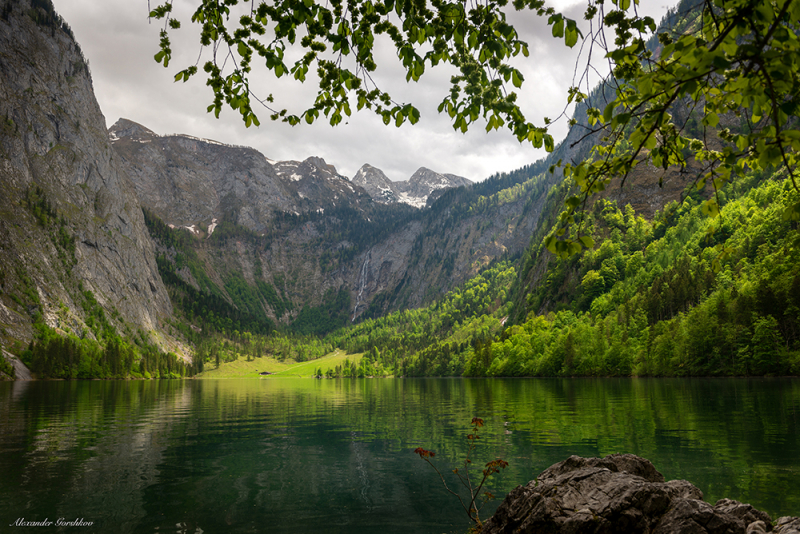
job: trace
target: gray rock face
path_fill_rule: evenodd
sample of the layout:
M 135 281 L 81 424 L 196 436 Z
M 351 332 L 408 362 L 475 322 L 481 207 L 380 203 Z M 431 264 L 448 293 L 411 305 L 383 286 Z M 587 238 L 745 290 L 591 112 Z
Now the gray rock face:
M 140 125 L 126 119 L 120 119 L 109 129 L 108 136 L 126 171 L 132 180 L 141 203 L 169 224 L 207 230 L 213 219 L 226 216 L 255 231 L 262 230 L 271 219 L 275 210 L 292 211 L 298 209 L 297 195 L 280 180 L 272 165 L 264 156 L 254 149 L 226 145 L 185 135 L 160 136 Z
M 0 349 L 1 355 L 4 358 L 14 367 L 14 380 L 32 380 L 32 376 L 30 371 L 26 365 L 14 355 L 4 350 Z
M 584 458 L 573 456 L 547 469 L 535 480 L 510 492 L 493 517 L 485 523 L 483 533 L 518 533 L 587 534 L 598 533 L 707 534 L 741 534 L 770 531 L 772 523 L 769 515 L 746 504 L 724 498 L 713 506 L 703 501 L 702 492 L 687 481 L 677 480 L 667 482 L 648 460 L 629 454 L 621 454 L 598 458 Z M 779 527 L 772 532 L 789 533 L 800 524 L 798 518 L 782 518 Z
M 172 314 L 170 300 L 158 274 L 152 246 L 132 183 L 121 169 L 106 136 L 105 121 L 94 96 L 86 60 L 60 20 L 40 8 L 33 8 L 28 0 L 12 1 L 7 18 L 0 19 L 0 162 L 0 271 L 4 271 L 2 303 L 6 311 L 9 338 L 30 339 L 30 326 L 37 307 L 33 294 L 37 292 L 46 323 L 72 331 L 70 323 L 81 329 L 83 291 L 91 290 L 114 324 L 122 330 L 124 323 L 148 332 L 158 329 L 160 319 Z M 32 207 L 29 194 L 38 188 L 52 208 L 52 214 L 45 218 Z M 59 235 L 75 238 L 74 264 L 70 254 Z M 10 294 L 25 295 L 26 307 L 11 301 Z
M 773 530 L 774 533 L 779 534 L 800 534 L 800 517 L 780 517 L 776 522 L 775 528 Z
M 379 169 L 368 164 L 364 164 L 352 179 L 353 183 L 362 187 L 375 201 L 390 204 L 398 201 L 398 193 L 397 186 Z
M 507 222 L 514 218 L 507 205 L 491 227 L 480 217 L 481 233 L 469 229 L 476 221 L 468 221 L 457 230 L 463 243 L 451 255 L 452 268 L 443 275 L 440 266 L 432 269 L 426 255 L 437 254 L 437 266 L 443 257 L 438 242 L 425 249 L 416 260 L 425 262 L 412 266 L 412 249 L 423 228 L 416 220 L 394 229 L 389 237 L 364 248 L 349 259 L 322 270 L 317 258 L 353 246 L 329 230 L 343 207 L 351 225 L 369 223 L 376 210 L 389 208 L 375 205 L 374 197 L 388 203 L 401 200 L 423 208 L 431 193 L 471 182 L 453 175 L 444 175 L 422 168 L 407 182 L 392 182 L 379 170 L 366 164 L 351 182 L 320 158 L 310 157 L 303 161 L 271 161 L 257 151 L 184 135 L 158 135 L 145 127 L 122 118 L 107 133 L 143 204 L 168 224 L 189 229 L 200 238 L 212 233 L 215 221 L 228 220 L 270 237 L 269 250 L 258 252 L 265 280 L 282 287 L 281 280 L 297 280 L 297 284 L 285 288 L 296 306 L 319 305 L 327 289 L 347 288 L 351 292 L 353 320 L 366 310 L 374 296 L 383 292 L 399 295 L 398 286 L 403 285 L 403 300 L 393 303 L 400 307 L 421 305 L 432 285 L 442 292 L 474 273 L 506 248 L 493 238 L 512 244 Z M 242 266 L 244 279 L 255 284 L 255 266 L 248 266 L 255 251 L 231 248 L 205 256 L 209 276 L 222 286 L 227 272 Z M 279 213 L 306 214 L 307 222 L 281 225 L 275 214 Z M 528 229 L 520 227 L 513 246 L 525 246 L 529 239 Z M 280 320 L 292 320 L 289 314 Z
M 219 142 L 180 134 L 162 136 L 128 119 L 119 119 L 109 130 L 108 135 L 135 187 L 142 204 L 169 224 L 207 233 L 214 219 L 224 219 L 260 233 L 269 227 L 278 212 L 299 214 L 310 211 L 319 211 L 345 204 L 356 206 L 370 201 L 369 196 L 360 188 L 354 186 L 321 158 L 311 157 L 302 162 L 292 161 L 279 162 L 271 161 L 255 149 L 224 144 Z

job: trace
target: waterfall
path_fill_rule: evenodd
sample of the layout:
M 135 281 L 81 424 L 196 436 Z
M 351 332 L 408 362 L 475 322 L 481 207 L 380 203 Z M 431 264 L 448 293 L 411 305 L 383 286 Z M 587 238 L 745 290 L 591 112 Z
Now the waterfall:
M 367 279 L 368 268 L 371 257 L 371 248 L 366 257 L 361 269 L 361 273 L 359 286 L 359 290 L 353 312 L 353 316 L 351 322 L 355 321 L 357 309 L 361 301 Z

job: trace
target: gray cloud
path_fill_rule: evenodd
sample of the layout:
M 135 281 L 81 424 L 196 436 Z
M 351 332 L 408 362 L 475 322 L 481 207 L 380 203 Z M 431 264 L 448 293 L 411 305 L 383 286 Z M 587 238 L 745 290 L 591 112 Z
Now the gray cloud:
M 186 83 L 173 83 L 174 73 L 196 62 L 200 46 L 189 19 L 191 0 L 176 0 L 175 5 L 185 28 L 173 35 L 174 60 L 166 70 L 155 62 L 161 24 L 148 21 L 146 0 L 54 0 L 55 8 L 71 26 L 90 64 L 97 97 L 109 126 L 120 117 L 131 118 L 160 134 L 183 133 L 238 145 L 252 146 L 273 160 L 303 159 L 314 154 L 336 166 L 339 172 L 351 178 L 364 162 L 382 169 L 393 180 L 405 180 L 421 165 L 440 172 L 459 174 L 477 182 L 496 172 L 510 171 L 543 157 L 545 151 L 519 144 L 506 128 L 487 134 L 478 122 L 466 135 L 452 130 L 447 114 L 439 115 L 436 108 L 447 92 L 451 72 L 438 68 L 426 73 L 419 83 L 406 83 L 393 51 L 387 45 L 378 52 L 379 67 L 374 79 L 400 102 L 413 102 L 422 112 L 418 125 L 388 126 L 370 112 L 355 112 L 346 123 L 333 128 L 323 121 L 293 127 L 269 121 L 267 111 L 260 112 L 261 127 L 245 128 L 237 113 L 224 109 L 219 119 L 205 112 L 213 97 L 199 75 Z M 526 79 L 519 101 L 528 119 L 539 125 L 544 117 L 556 118 L 566 105 L 566 89 L 571 85 L 577 53 L 551 37 L 547 23 L 532 14 L 514 13 L 513 20 L 524 41 L 529 42 L 531 55 L 516 62 Z M 315 95 L 313 80 L 301 85 L 286 78 L 279 80 L 256 74 L 251 85 L 260 97 L 273 92 L 277 105 L 298 112 L 311 103 Z M 583 1 L 561 0 L 554 5 L 582 23 Z M 566 126 L 563 120 L 550 129 L 557 141 L 566 134 Z M 649 13 L 657 20 L 667 8 L 648 4 Z

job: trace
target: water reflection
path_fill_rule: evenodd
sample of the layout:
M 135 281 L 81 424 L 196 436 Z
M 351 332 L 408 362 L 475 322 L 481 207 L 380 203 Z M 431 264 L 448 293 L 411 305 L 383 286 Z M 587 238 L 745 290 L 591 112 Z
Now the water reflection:
M 460 379 L 352 380 L 268 379 L 263 380 L 36 382 L 0 383 L 0 508 L 7 525 L 22 516 L 29 520 L 61 517 L 93 521 L 97 532 L 181 531 L 186 532 L 290 532 L 319 530 L 329 532 L 463 532 L 467 525 L 456 502 L 442 490 L 437 476 L 410 452 L 419 445 L 436 451 L 441 467 L 453 466 L 463 457 L 469 420 L 475 415 L 486 419 L 481 460 L 501 456 L 511 464 L 499 480 L 502 493 L 570 455 L 599 456 L 615 452 L 631 452 L 649 458 L 667 478 L 686 478 L 701 488 L 710 502 L 725 496 L 752 503 L 776 515 L 795 514 L 800 507 L 800 470 L 798 426 L 800 383 L 796 380 L 770 379 L 713 380 L 641 379 L 464 380 Z

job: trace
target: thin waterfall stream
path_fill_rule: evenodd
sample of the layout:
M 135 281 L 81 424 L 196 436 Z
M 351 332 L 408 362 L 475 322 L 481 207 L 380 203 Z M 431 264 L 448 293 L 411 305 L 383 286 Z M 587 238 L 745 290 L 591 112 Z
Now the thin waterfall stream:
M 360 304 L 363 294 L 366 283 L 367 278 L 368 268 L 371 258 L 371 248 L 368 252 L 364 262 L 362 265 L 359 286 L 359 290 L 353 312 L 353 316 L 350 322 L 354 322 L 356 317 L 357 309 Z

